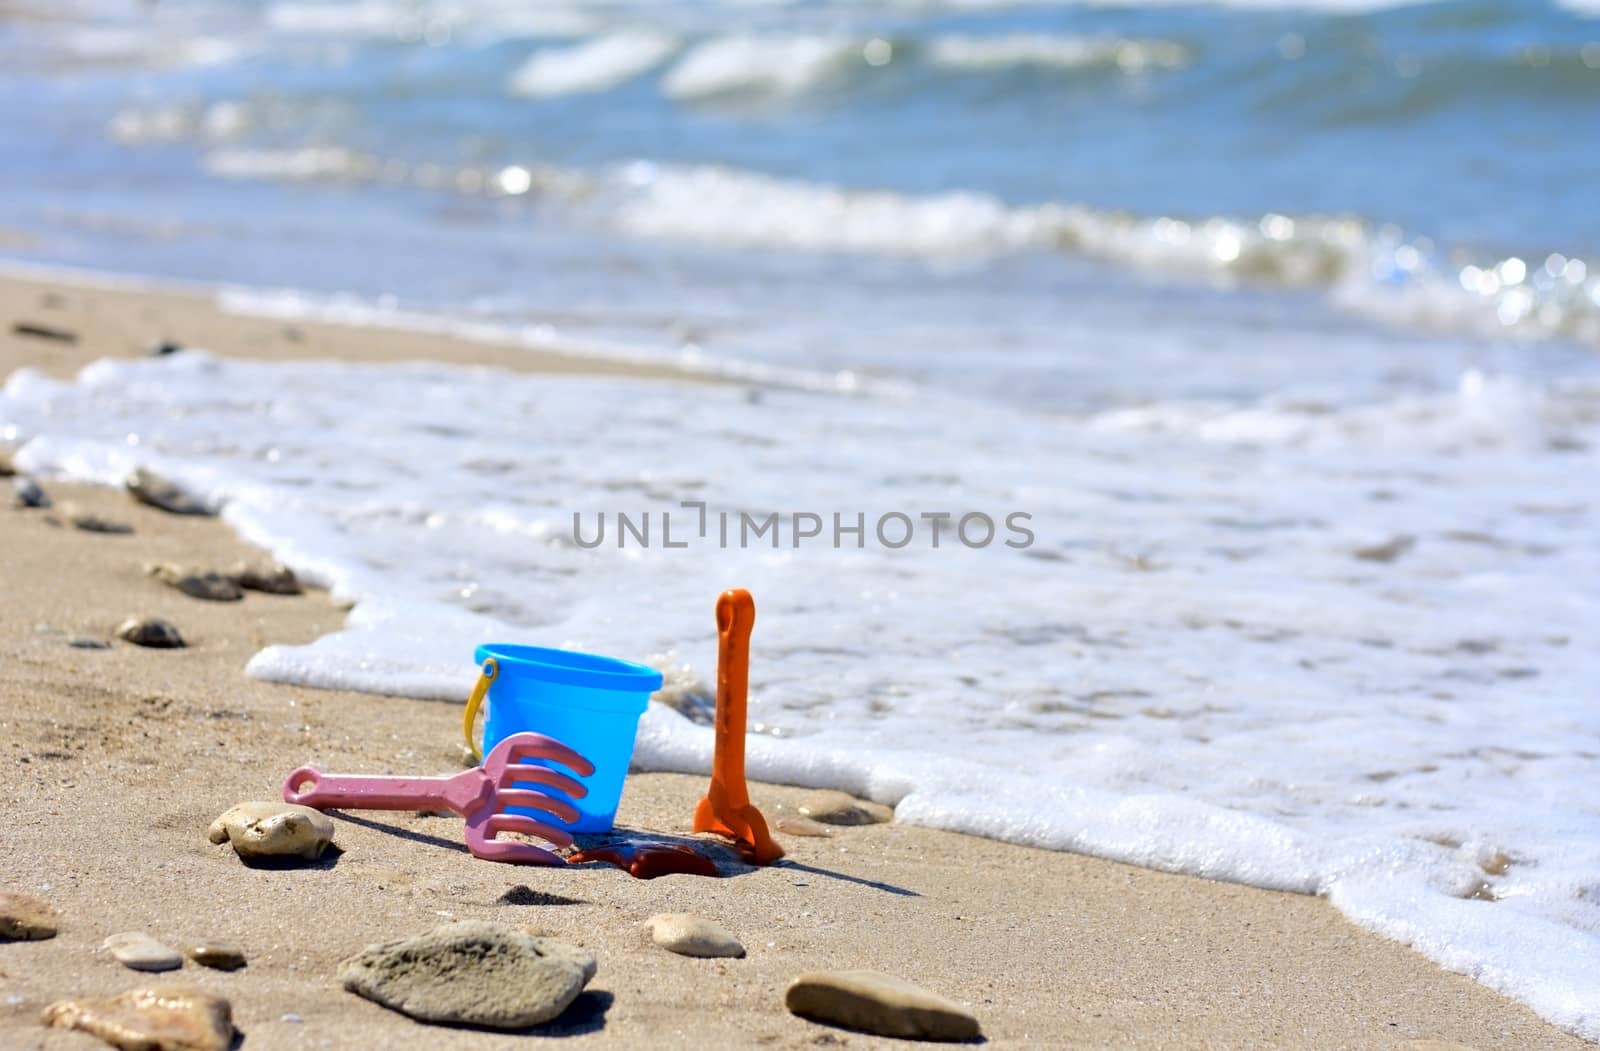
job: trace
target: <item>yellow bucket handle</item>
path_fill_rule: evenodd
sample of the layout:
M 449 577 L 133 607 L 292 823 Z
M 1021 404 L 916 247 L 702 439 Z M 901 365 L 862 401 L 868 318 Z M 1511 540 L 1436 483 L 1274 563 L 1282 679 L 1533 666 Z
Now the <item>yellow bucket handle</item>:
M 490 684 L 498 674 L 498 662 L 492 657 L 483 662 L 481 673 L 467 701 L 463 717 L 462 729 L 465 742 L 472 754 L 474 759 L 481 762 L 482 758 L 481 746 L 475 739 L 474 726 L 479 709 L 488 691 Z

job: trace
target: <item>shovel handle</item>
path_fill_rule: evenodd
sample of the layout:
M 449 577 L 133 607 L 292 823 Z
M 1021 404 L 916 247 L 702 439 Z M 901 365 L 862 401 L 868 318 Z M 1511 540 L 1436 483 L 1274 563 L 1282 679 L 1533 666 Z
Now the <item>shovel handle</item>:
M 720 594 L 716 605 L 719 645 L 715 727 L 716 732 L 712 773 L 713 790 L 720 790 L 727 804 L 734 807 L 749 806 L 749 799 L 745 776 L 745 757 L 749 656 L 749 641 L 755 619 L 755 607 L 750 593 L 743 589 L 730 589 Z

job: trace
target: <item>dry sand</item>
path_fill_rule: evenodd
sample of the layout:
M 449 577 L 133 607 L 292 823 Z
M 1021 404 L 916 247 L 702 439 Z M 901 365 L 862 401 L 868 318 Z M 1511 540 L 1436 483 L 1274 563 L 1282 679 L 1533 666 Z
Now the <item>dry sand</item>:
M 306 761 L 340 772 L 452 772 L 460 709 L 454 705 L 271 685 L 244 677 L 243 664 L 263 644 L 308 641 L 342 620 L 324 596 L 251 595 L 234 604 L 195 601 L 144 576 L 142 563 L 163 558 L 222 568 L 251 553 L 220 521 L 174 517 L 137 505 L 118 491 L 47 484 L 53 497 L 134 525 L 130 537 L 81 533 L 48 512 L 0 509 L 0 760 L 7 772 L 0 887 L 45 897 L 64 913 L 62 934 L 47 942 L 0 944 L 0 1048 L 101 1048 L 88 1036 L 41 1029 L 39 1009 L 55 999 L 182 981 L 230 996 L 246 1048 L 504 1048 L 535 1045 L 539 1038 L 422 1026 L 339 989 L 337 962 L 364 945 L 421 931 L 450 918 L 492 919 L 541 929 L 591 948 L 601 961 L 598 979 L 562 1020 L 538 1031 L 582 1045 L 673 1048 L 917 1046 L 819 1026 L 788 1015 L 781 1002 L 786 982 L 801 970 L 868 967 L 900 975 L 972 1007 L 994 1047 L 1428 1047 L 1440 1040 L 1482 1048 L 1589 1047 L 1542 1022 L 1526 1008 L 1348 923 L 1325 902 L 894 824 L 840 830 L 830 839 L 784 837 L 788 862 L 723 881 L 677 876 L 644 883 L 613 869 L 516 868 L 474 860 L 461 849 L 458 819 L 367 813 L 337 819 L 342 857 L 307 870 L 251 870 L 205 839 L 208 822 L 236 801 L 273 798 L 285 773 Z M 0 377 L 25 364 L 64 374 L 97 357 L 142 354 L 152 341 L 175 338 L 219 353 L 258 357 L 426 358 L 532 369 L 597 368 L 588 362 L 439 338 L 229 317 L 199 296 L 0 280 Z M 136 975 L 95 950 L 108 933 L 142 929 L 174 945 L 206 936 L 238 942 L 251 960 L 244 971 Z M 640 922 L 658 911 L 693 911 L 720 921 L 748 946 L 746 960 L 682 959 L 650 946 Z M 632 775 L 618 821 L 632 827 L 684 831 L 704 783 L 681 775 Z M 69 648 L 71 637 L 107 638 L 131 614 L 164 616 L 191 642 L 183 651 Z M 781 786 L 752 786 L 756 802 L 775 818 L 803 793 Z M 13 335 L 17 319 L 74 332 L 76 343 Z

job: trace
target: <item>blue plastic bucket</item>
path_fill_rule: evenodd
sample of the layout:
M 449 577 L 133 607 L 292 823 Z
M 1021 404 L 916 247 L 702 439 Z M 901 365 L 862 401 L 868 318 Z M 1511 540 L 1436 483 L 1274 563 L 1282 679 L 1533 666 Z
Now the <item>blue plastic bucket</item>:
M 478 665 L 493 657 L 499 668 L 488 690 L 483 749 L 485 754 L 512 733 L 531 731 L 549 736 L 582 754 L 594 765 L 594 773 L 581 780 L 589 791 L 584 798 L 573 801 L 580 813 L 577 822 L 565 823 L 544 813 L 527 813 L 572 832 L 603 832 L 611 829 L 632 755 L 639 718 L 646 709 L 649 696 L 663 685 L 662 673 L 645 666 L 613 658 L 551 648 L 489 643 L 474 651 Z M 544 764 L 571 776 L 576 774 L 554 762 Z

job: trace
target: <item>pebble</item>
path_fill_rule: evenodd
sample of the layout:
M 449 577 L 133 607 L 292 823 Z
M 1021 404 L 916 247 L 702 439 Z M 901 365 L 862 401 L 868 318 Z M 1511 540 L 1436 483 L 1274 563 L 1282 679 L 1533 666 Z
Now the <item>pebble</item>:
M 196 963 L 215 970 L 231 971 L 244 967 L 247 961 L 242 949 L 230 942 L 215 940 L 204 940 L 191 945 L 187 949 L 187 956 Z
M 185 570 L 169 563 L 147 565 L 145 572 L 162 583 L 194 598 L 210 601 L 236 601 L 243 598 L 243 592 L 238 583 L 229 577 L 212 571 L 201 572 Z
M 54 909 L 44 901 L 24 894 L 0 890 L 0 942 L 50 939 L 58 933 L 58 916 Z
M 743 958 L 746 950 L 735 937 L 718 924 L 697 915 L 686 913 L 663 913 L 651 917 L 645 923 L 656 945 L 680 955 L 703 958 Z
M 411 938 L 371 946 L 341 963 L 338 976 L 347 990 L 421 1021 L 512 1029 L 520 1029 L 550 1021 L 565 1011 L 592 977 L 596 966 L 593 956 L 578 947 L 525 933 L 505 925 L 482 921 L 462 921 L 443 925 Z
M 13 502 L 16 507 L 23 508 L 44 509 L 51 507 L 51 500 L 40 485 L 34 479 L 27 477 L 19 477 L 13 480 Z
M 181 954 L 142 932 L 125 932 L 108 936 L 101 945 L 103 949 L 110 952 L 114 958 L 128 968 L 139 971 L 160 972 L 182 968 L 183 958 Z
M 116 632 L 117 636 L 133 644 L 154 648 L 183 648 L 186 644 L 176 627 L 165 621 L 157 618 L 129 618 L 120 625 Z
M 152 357 L 167 356 L 178 353 L 185 349 L 182 343 L 171 340 L 162 340 L 150 346 L 148 353 Z
M 13 333 L 20 336 L 25 336 L 57 342 L 72 344 L 77 343 L 78 335 L 73 331 L 39 323 L 24 321 L 13 322 L 12 329 Z
M 786 1008 L 796 1015 L 881 1036 L 940 1041 L 970 1041 L 982 1036 L 978 1020 L 959 1004 L 893 976 L 866 970 L 802 973 L 788 987 L 785 997 Z
M 134 532 L 133 527 L 124 522 L 104 518 L 68 503 L 61 509 L 71 525 L 80 530 L 88 532 L 116 535 L 128 535 Z
M 844 792 L 832 790 L 822 790 L 808 793 L 796 807 L 801 814 L 826 824 L 855 826 L 890 822 L 893 818 L 893 809 L 884 805 L 855 798 Z
M 259 564 L 239 563 L 228 575 L 242 589 L 282 595 L 299 595 L 303 590 L 294 572 L 282 564 L 269 562 Z
M 217 818 L 208 829 L 208 839 L 215 844 L 230 843 L 238 856 L 246 860 L 298 857 L 313 860 L 321 856 L 334 839 L 333 821 L 320 811 L 302 805 L 279 802 L 260 801 L 239 803 Z
M 805 837 L 828 837 L 833 834 L 826 826 L 811 818 L 791 815 L 777 817 L 774 827 L 779 831 L 789 834 Z
M 1416 542 L 1414 537 L 1401 535 L 1384 542 L 1355 549 L 1352 553 L 1357 559 L 1383 563 L 1392 563 L 1414 547 Z
M 71 648 L 91 650 L 105 650 L 110 649 L 110 644 L 101 639 L 85 636 L 70 638 L 66 644 Z
M 125 488 L 139 502 L 176 514 L 189 515 L 214 515 L 214 511 L 203 502 L 190 496 L 174 483 L 160 475 L 143 468 L 138 468 L 125 480 Z
M 40 1019 L 48 1027 L 83 1031 L 125 1051 L 226 1051 L 235 1039 L 231 1004 L 227 999 L 196 989 L 183 986 L 165 986 L 158 988 L 132 990 L 110 998 L 90 998 L 61 1001 L 46 1007 Z

